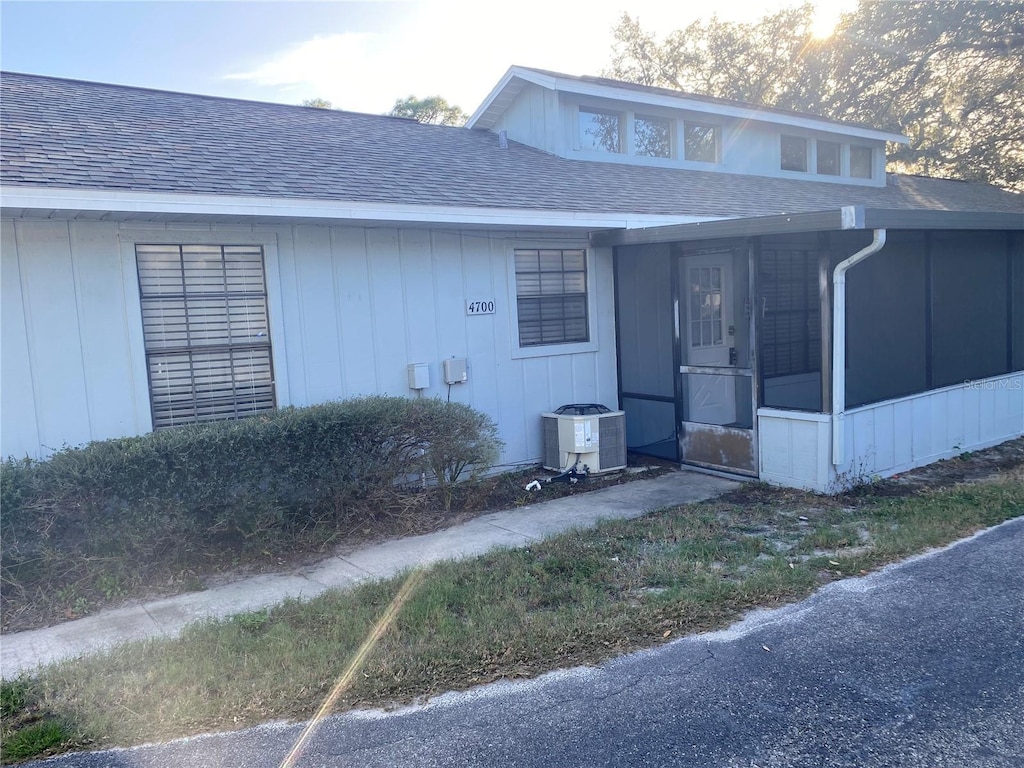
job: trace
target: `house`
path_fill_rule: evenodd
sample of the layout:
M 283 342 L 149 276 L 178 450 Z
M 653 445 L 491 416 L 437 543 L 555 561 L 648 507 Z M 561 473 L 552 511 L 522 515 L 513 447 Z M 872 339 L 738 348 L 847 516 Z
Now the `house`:
M 885 144 L 906 139 L 868 126 L 612 81 L 513 66 L 463 128 L 423 125 L 404 119 L 183 94 L 9 73 L 2 84 L 2 454 L 42 456 L 61 446 L 368 393 L 450 397 L 492 415 L 505 442 L 503 465 L 537 464 L 542 454 L 540 415 L 564 403 L 597 402 L 624 409 L 629 448 L 693 466 L 823 491 L 864 476 L 884 475 L 1024 434 L 1024 207 L 1021 196 L 980 184 L 885 174 Z M 465 361 L 466 378 L 447 376 L 444 360 Z

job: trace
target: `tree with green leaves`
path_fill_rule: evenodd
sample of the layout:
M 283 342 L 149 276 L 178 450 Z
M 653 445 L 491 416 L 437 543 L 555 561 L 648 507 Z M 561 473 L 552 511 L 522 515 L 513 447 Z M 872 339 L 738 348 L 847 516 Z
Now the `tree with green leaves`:
M 615 43 L 609 77 L 864 123 L 907 134 L 911 144 L 890 147 L 890 168 L 897 171 L 988 182 L 1024 192 L 1024 3 L 910 0 L 903 2 L 861 0 L 855 11 L 843 14 L 832 36 L 819 40 L 812 35 L 813 5 L 785 9 L 752 23 L 721 22 L 714 16 L 658 38 L 625 13 L 614 31 Z
M 398 99 L 388 114 L 392 116 L 411 118 L 423 123 L 452 126 L 463 126 L 469 117 L 458 106 L 450 105 L 442 96 L 432 96 L 421 99 L 411 95 L 403 99 Z
M 301 106 L 323 109 L 332 109 L 333 107 L 332 102 L 329 101 L 320 97 L 316 97 L 304 100 L 301 104 Z

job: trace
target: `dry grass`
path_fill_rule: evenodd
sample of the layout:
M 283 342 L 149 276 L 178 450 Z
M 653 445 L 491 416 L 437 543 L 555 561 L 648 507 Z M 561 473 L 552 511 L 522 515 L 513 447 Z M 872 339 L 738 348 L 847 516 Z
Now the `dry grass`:
M 1024 513 L 1024 470 L 1017 469 L 994 480 L 899 498 L 845 500 L 753 487 L 743 502 L 725 500 L 667 510 L 638 520 L 609 522 L 594 529 L 562 535 L 527 549 L 499 551 L 471 560 L 431 567 L 336 708 L 383 706 L 505 678 L 528 677 L 561 666 L 598 663 L 614 655 L 728 624 L 754 606 L 770 606 L 799 599 L 830 580 L 859 574 Z M 191 626 L 179 640 L 130 644 L 105 655 L 50 667 L 29 683 L 33 696 L 61 723 L 71 723 L 78 744 L 126 745 L 284 718 L 302 720 L 313 713 L 403 582 L 394 578 L 304 602 L 290 602 L 269 610 Z

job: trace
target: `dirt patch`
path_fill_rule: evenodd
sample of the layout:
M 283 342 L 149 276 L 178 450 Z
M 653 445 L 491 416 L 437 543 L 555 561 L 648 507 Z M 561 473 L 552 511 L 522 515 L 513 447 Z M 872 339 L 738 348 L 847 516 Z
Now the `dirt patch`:
M 1021 470 L 1024 466 L 1024 438 L 1018 438 L 984 450 L 964 453 L 957 457 L 940 461 L 888 478 L 858 484 L 844 492 L 833 496 L 825 496 L 799 490 L 777 487 L 758 482 L 751 482 L 723 495 L 721 500 L 735 504 L 775 504 L 791 507 L 804 507 L 812 512 L 817 510 L 856 507 L 882 498 L 911 496 L 930 489 L 943 488 L 958 484 L 987 480 L 999 475 Z

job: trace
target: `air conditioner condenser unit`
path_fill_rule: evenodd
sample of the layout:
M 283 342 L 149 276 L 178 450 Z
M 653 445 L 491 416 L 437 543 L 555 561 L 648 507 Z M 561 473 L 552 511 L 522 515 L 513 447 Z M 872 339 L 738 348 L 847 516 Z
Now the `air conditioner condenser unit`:
M 554 412 L 542 414 L 543 446 L 543 467 L 553 471 L 564 472 L 574 467 L 579 472 L 600 473 L 623 469 L 626 465 L 625 413 L 621 411 L 612 411 L 602 405 L 592 404 L 569 404 L 559 408 Z

